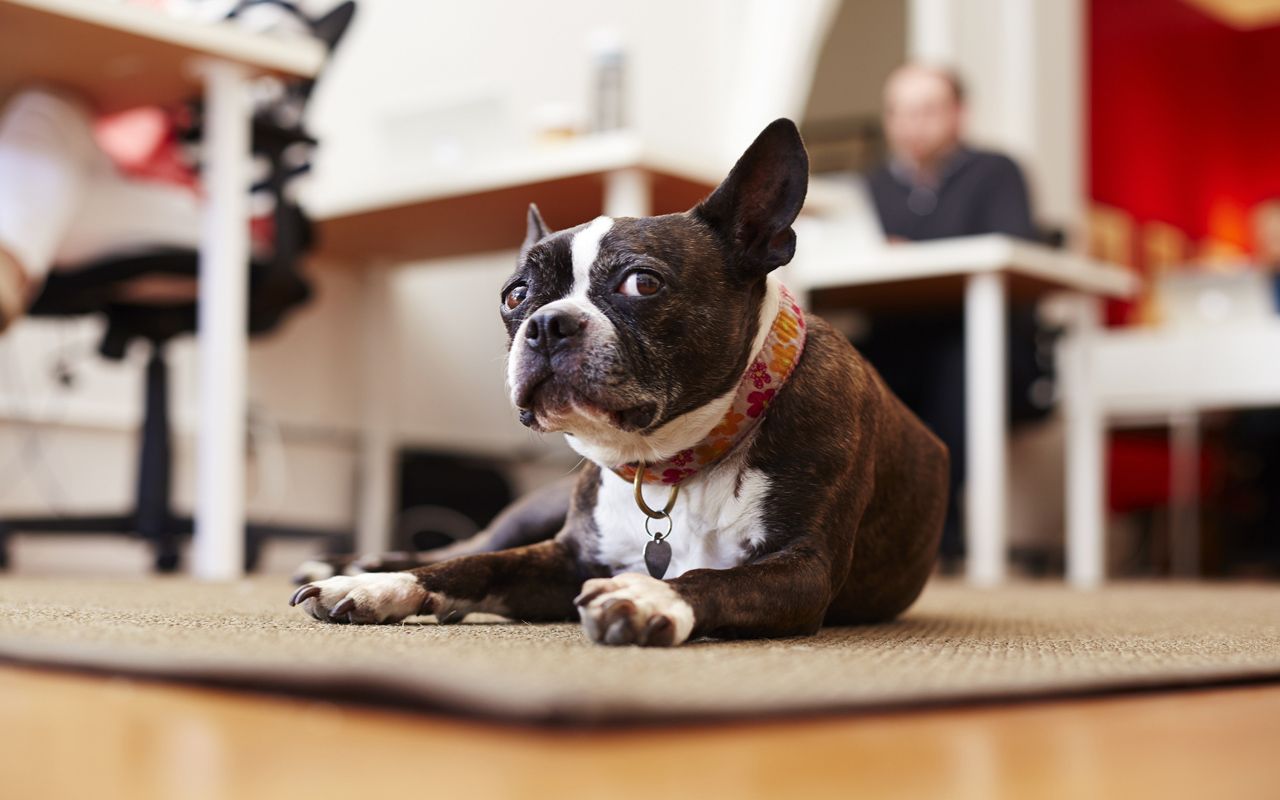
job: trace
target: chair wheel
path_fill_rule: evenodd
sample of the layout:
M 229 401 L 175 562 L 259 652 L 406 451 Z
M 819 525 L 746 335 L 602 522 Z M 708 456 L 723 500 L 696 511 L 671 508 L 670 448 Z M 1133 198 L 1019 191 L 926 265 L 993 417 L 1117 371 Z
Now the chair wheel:
M 157 554 L 155 562 L 155 570 L 160 573 L 172 573 L 178 570 L 180 559 L 178 553 L 166 553 L 164 554 Z

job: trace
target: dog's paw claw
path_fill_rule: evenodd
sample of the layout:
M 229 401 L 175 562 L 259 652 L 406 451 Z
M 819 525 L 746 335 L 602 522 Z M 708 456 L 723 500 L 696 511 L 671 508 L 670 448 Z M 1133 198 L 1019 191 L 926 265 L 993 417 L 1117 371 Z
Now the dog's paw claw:
M 662 616 L 651 618 L 646 626 L 645 633 L 645 639 L 654 638 L 668 629 L 672 627 L 673 624 L 669 617 Z
M 291 607 L 296 606 L 305 600 L 319 595 L 321 591 L 319 587 L 311 584 L 309 584 L 298 589 L 290 599 L 289 604 Z
M 628 573 L 609 578 L 588 580 L 575 602 L 588 637 L 595 642 L 613 645 L 634 644 L 645 646 L 671 646 L 680 644 L 687 640 L 693 628 L 694 618 L 691 606 L 666 582 L 642 574 Z
M 347 596 L 337 604 L 334 608 L 329 611 L 329 618 L 337 620 L 348 614 L 355 609 L 355 602 L 351 596 Z

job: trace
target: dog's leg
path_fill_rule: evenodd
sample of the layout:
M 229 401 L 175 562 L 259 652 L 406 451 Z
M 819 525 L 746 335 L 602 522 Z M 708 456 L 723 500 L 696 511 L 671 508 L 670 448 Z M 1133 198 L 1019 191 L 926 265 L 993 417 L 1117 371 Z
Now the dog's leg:
M 787 636 L 815 633 L 832 598 L 831 562 L 814 552 L 782 552 L 750 564 L 723 570 L 699 569 L 665 582 L 637 572 L 586 581 L 576 602 L 587 636 L 598 643 L 672 646 L 703 635 L 730 638 Z
M 302 586 L 290 601 L 318 620 L 370 624 L 398 622 L 415 614 L 434 614 L 441 623 L 457 622 L 471 612 L 498 614 L 521 620 L 569 620 L 574 618 L 573 599 L 584 579 L 571 546 L 558 539 L 518 548 L 462 557 L 405 572 L 375 573 L 352 576 L 337 576 Z
M 295 583 L 303 584 L 318 581 L 337 575 L 356 575 L 368 572 L 385 572 L 402 571 L 464 556 L 507 549 L 550 539 L 564 526 L 577 476 L 570 476 L 531 492 L 504 509 L 486 528 L 475 535 L 442 548 L 424 552 L 399 552 L 363 555 L 354 554 L 331 556 L 304 562 L 293 575 Z
M 417 554 L 420 567 L 464 556 L 503 550 L 545 541 L 555 536 L 565 525 L 578 475 L 571 475 L 529 493 L 506 508 L 482 531 L 470 538 L 445 547 Z

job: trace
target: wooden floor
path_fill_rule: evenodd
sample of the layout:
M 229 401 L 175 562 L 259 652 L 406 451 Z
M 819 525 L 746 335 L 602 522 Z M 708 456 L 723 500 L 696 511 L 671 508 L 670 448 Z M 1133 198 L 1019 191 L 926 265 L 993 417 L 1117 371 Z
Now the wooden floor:
M 0 798 L 64 798 L 390 798 L 583 797 L 600 798 L 898 797 L 992 798 L 1280 798 L 1280 685 L 1056 702 L 717 726 L 572 732 L 525 729 L 242 693 L 5 667 L 0 668 Z

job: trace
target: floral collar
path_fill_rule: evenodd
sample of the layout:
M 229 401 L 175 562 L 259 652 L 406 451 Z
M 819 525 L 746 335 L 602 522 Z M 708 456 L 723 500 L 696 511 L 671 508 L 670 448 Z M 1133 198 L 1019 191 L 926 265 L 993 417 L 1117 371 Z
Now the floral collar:
M 643 482 L 677 486 L 699 471 L 717 462 L 751 434 L 763 419 L 765 411 L 794 371 L 805 345 L 806 323 L 802 310 L 786 286 L 779 286 L 779 309 L 765 341 L 742 376 L 732 404 L 720 421 L 701 442 L 662 461 L 646 463 Z M 627 481 L 634 481 L 638 465 L 633 463 L 614 467 L 613 471 Z

